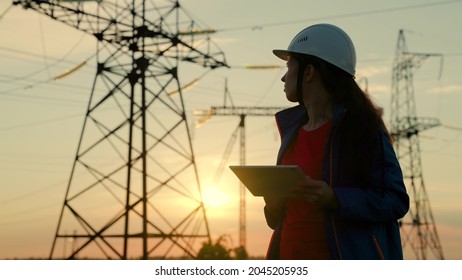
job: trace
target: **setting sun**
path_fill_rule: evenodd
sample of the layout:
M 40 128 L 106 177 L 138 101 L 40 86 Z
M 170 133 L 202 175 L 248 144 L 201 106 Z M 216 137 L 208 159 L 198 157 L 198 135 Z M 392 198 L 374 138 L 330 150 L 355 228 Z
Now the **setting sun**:
M 206 208 L 210 208 L 214 209 L 224 207 L 224 206 L 231 201 L 229 194 L 223 191 L 218 187 L 213 185 L 207 185 L 202 192 L 204 204 L 205 204 Z

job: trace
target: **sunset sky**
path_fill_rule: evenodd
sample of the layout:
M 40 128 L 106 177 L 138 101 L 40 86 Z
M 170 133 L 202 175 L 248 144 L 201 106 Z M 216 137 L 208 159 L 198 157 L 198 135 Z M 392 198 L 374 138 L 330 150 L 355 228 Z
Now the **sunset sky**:
M 238 182 L 229 169 L 225 168 L 218 184 L 213 185 L 213 180 L 228 142 L 239 121 L 238 117 L 214 116 L 199 127 L 192 125 L 196 119 L 192 112 L 196 109 L 207 109 L 211 106 L 222 106 L 225 80 L 235 106 L 293 106 L 285 98 L 281 78 L 285 70 L 284 63 L 276 58 L 271 51 L 276 48 L 286 48 L 293 36 L 306 26 L 321 22 L 328 22 L 339 26 L 349 34 L 355 44 L 357 55 L 357 80 L 361 87 L 366 88 L 376 103 L 384 109 L 384 122 L 389 123 L 392 66 L 399 30 L 404 29 L 409 52 L 441 54 L 443 58 L 431 57 L 424 61 L 413 77 L 418 116 L 439 118 L 443 125 L 421 133 L 420 144 L 424 178 L 445 259 L 462 259 L 462 193 L 460 174 L 462 163 L 462 115 L 460 107 L 462 103 L 462 1 L 424 0 L 335 1 L 327 0 L 292 0 L 284 1 L 262 0 L 185 0 L 180 2 L 186 11 L 204 27 L 217 30 L 211 37 L 225 54 L 229 69 L 217 69 L 209 73 L 184 94 L 204 200 L 207 206 L 207 216 L 213 238 L 229 234 L 234 246 L 238 246 L 239 196 Z M 21 258 L 47 258 L 50 252 L 74 157 L 95 72 L 95 60 L 96 42 L 94 38 L 30 10 L 15 6 L 10 9 L 11 1 L 2 0 L 0 6 L 0 259 Z M 274 164 L 279 144 L 279 135 L 273 117 L 247 117 L 246 122 L 246 164 Z M 262 200 L 247 193 L 247 250 L 251 256 L 264 256 L 271 233 L 264 220 Z M 54 81 L 49 79 L 88 59 L 87 63 L 78 71 L 62 80 Z M 239 164 L 239 142 L 237 140 L 227 165 Z M 280 65 L 281 69 L 247 70 L 246 65 Z M 186 73 L 184 83 L 189 82 L 194 73 Z

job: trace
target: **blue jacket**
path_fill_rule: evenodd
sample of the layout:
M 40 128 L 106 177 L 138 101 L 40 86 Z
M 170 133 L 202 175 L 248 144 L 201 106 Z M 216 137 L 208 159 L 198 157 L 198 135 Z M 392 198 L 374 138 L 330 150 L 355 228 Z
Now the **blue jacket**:
M 379 137 L 378 146 L 380 152 L 373 159 L 370 176 L 365 183 L 346 174 L 345 162 L 340 161 L 339 148 L 341 144 L 337 129 L 347 109 L 334 105 L 332 121 L 333 125 L 323 163 L 323 180 L 332 187 L 340 205 L 337 210 L 325 209 L 325 224 L 329 248 L 332 259 L 402 259 L 403 257 L 398 220 L 404 216 L 409 208 L 409 197 L 406 192 L 400 167 L 392 145 L 384 131 Z M 278 165 L 286 150 L 291 144 L 299 129 L 307 120 L 307 113 L 305 107 L 300 105 L 277 113 L 276 118 L 281 137 L 281 145 L 278 156 Z M 277 259 L 279 248 L 279 239 L 283 216 L 268 212 L 265 207 L 265 214 L 268 225 L 275 230 L 268 254 L 269 259 Z

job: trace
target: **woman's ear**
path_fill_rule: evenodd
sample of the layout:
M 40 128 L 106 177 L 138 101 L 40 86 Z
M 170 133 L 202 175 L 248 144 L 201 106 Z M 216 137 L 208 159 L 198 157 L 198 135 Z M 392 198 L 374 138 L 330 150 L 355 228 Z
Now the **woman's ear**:
M 304 76 L 304 81 L 308 82 L 312 80 L 314 77 L 316 69 L 312 64 L 308 64 L 305 69 Z

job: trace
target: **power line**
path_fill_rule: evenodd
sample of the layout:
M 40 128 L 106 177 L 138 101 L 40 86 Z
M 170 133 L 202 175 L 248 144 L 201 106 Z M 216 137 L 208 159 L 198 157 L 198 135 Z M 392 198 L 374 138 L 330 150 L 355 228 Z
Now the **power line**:
M 378 14 L 388 13 L 407 10 L 437 6 L 438 6 L 462 2 L 461 0 L 451 0 L 453 1 L 435 2 L 427 3 L 405 6 L 372 10 L 348 13 L 336 15 L 326 16 L 304 19 L 295 20 L 270 23 L 265 24 L 251 25 L 218 29 L 217 28 L 216 32 L 222 32 L 244 30 L 250 29 L 251 30 L 263 29 L 265 27 L 271 27 L 287 25 L 299 23 L 303 22 L 304 23 L 312 21 L 328 20 L 335 19 L 346 18 L 369 15 Z
M 43 29 L 42 21 L 40 16 L 38 17 L 39 21 L 40 40 L 40 41 L 42 49 L 42 56 L 43 62 L 45 66 L 45 69 L 47 73 L 49 78 L 51 79 L 52 76 L 50 71 L 50 67 L 48 64 L 47 55 L 45 45 L 45 39 Z
M 442 124 L 442 126 L 448 129 L 459 131 L 462 131 L 462 127 L 453 126 L 453 125 Z
M 6 51 L 7 52 L 19 54 L 23 55 L 28 56 L 39 58 L 43 58 L 43 55 L 32 52 L 22 50 L 14 49 L 8 47 L 2 46 L 0 46 L 0 50 Z M 66 62 L 70 64 L 74 64 L 78 62 L 66 60 L 65 58 L 58 58 L 51 56 L 50 56 L 45 57 L 49 60 L 51 60 L 59 62 Z
M 62 181 L 42 187 L 30 192 L 10 198 L 5 199 L 0 202 L 0 205 L 4 206 L 10 203 L 16 202 L 32 196 L 38 195 L 44 191 L 52 189 L 56 189 L 57 187 L 61 187 L 65 182 L 63 181 Z
M 265 91 L 263 93 L 254 106 L 259 106 L 262 102 L 267 96 L 270 91 L 273 87 L 276 81 L 280 80 L 282 69 L 278 71 Z
M 62 62 L 66 62 L 67 57 L 73 53 L 82 42 L 86 34 L 82 34 L 78 41 L 73 45 L 67 53 L 65 53 L 63 57 L 59 58 L 49 57 L 45 50 L 45 44 L 42 27 L 41 21 L 40 20 L 41 41 L 42 46 L 43 50 L 43 54 L 39 54 L 23 51 L 16 50 L 9 48 L 4 47 L 0 47 L 0 49 L 5 51 L 36 57 L 42 59 L 45 63 L 45 67 L 42 68 L 30 73 L 23 76 L 14 78 L 13 80 L 23 79 L 28 78 L 42 72 L 46 70 L 50 79 L 52 76 L 50 72 L 50 67 L 54 66 Z M 91 59 L 96 56 L 96 52 L 90 56 L 82 62 L 77 65 L 82 65 L 86 63 Z M 48 61 L 53 59 L 54 63 L 50 64 L 49 65 Z M 69 61 L 71 63 L 74 65 L 78 63 Z
M 30 84 L 11 89 L 0 91 L 0 96 L 9 95 L 13 97 L 19 97 L 11 93 L 18 91 L 30 89 L 34 87 L 52 82 L 62 78 L 79 70 L 91 59 L 97 54 L 93 54 L 82 62 L 75 66 L 69 70 L 67 70 L 63 73 L 47 79 L 43 80 L 29 80 L 33 84 Z M 20 82 L 24 82 L 25 80 L 38 73 L 41 72 L 50 66 L 49 64 L 47 67 L 43 68 L 20 77 L 11 77 L 7 75 L 0 75 L 1 76 L 5 77 L 10 80 L 2 81 L 3 82 L 9 82 L 9 83 L 17 81 Z M 60 85 L 69 88 L 79 89 L 78 88 L 87 90 L 87 88 L 75 85 Z M 57 59 L 53 65 L 57 64 L 65 59 L 65 57 L 61 59 Z M 26 53 L 29 55 L 33 54 L 21 51 L 17 51 L 21 53 Z M 9 51 L 15 51 L 5 48 Z M 36 96 L 32 98 L 37 98 Z
M 7 8 L 7 9 L 0 14 L 0 22 L 6 14 L 8 13 L 6 12 L 9 12 L 13 6 L 12 4 L 8 7 Z
M 57 118 L 50 119 L 39 121 L 28 123 L 22 124 L 6 127 L 0 127 L 0 131 L 8 131 L 16 129 L 29 127 L 58 122 L 82 116 L 83 115 L 79 113 L 79 114 L 70 115 L 66 116 L 61 116 Z
M 429 150 L 424 151 L 426 152 L 432 153 L 445 154 L 443 153 L 439 152 L 445 149 L 454 144 L 461 144 L 462 142 L 461 141 L 457 141 L 459 138 L 462 131 L 462 127 L 452 126 L 454 125 L 441 124 L 442 127 L 450 130 L 457 131 L 457 132 L 452 138 L 452 139 L 445 138 L 441 138 L 427 135 L 419 135 L 423 138 L 429 140 L 440 141 L 445 143 L 441 146 L 435 149 Z M 457 157 L 462 157 L 462 155 L 452 154 L 450 155 Z
M 5 98 L 16 99 L 20 99 L 18 100 L 24 99 L 40 101 L 51 101 L 58 102 L 62 103 L 62 102 L 75 105 L 76 104 L 80 104 L 82 103 L 78 100 L 67 99 L 61 98 L 55 98 L 42 96 L 23 94 L 18 95 L 18 94 L 13 93 L 22 90 L 27 90 L 39 85 L 53 86 L 66 88 L 75 90 L 79 90 L 84 89 L 88 90 L 88 88 L 85 88 L 74 85 L 66 85 L 64 84 L 60 85 L 50 84 L 51 81 L 39 81 L 32 85 L 23 86 L 3 91 L 0 91 L 0 98 L 4 99 Z

